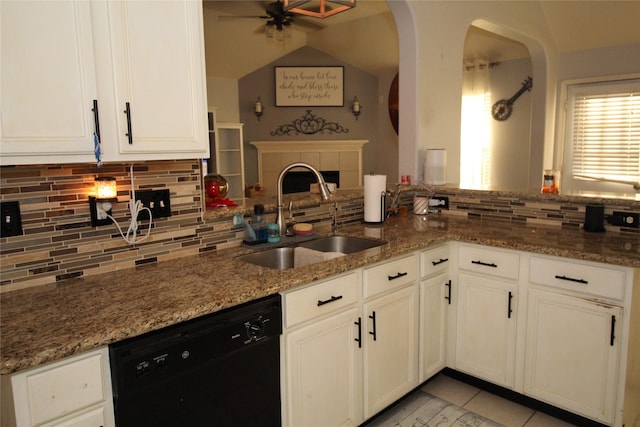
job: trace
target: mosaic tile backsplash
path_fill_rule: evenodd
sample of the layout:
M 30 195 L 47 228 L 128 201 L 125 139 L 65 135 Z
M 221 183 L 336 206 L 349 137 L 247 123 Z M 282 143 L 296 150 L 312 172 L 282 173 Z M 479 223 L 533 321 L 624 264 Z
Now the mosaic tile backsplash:
M 117 179 L 118 203 L 113 203 L 113 215 L 124 230 L 128 228 L 130 187 L 129 163 L 107 164 L 100 168 L 86 164 L 20 166 L 0 168 L 0 198 L 2 202 L 16 201 L 20 203 L 23 235 L 0 238 L 0 292 L 60 281 L 69 278 L 93 275 L 149 263 L 162 262 L 207 251 L 240 245 L 244 235 L 244 228 L 233 225 L 230 216 L 203 221 L 200 161 L 188 160 L 141 162 L 134 165 L 135 190 L 166 189 L 170 191 L 172 216 L 153 220 L 151 237 L 132 246 L 124 242 L 113 224 L 91 227 L 88 196 L 93 195 L 95 176 L 113 176 Z M 471 219 L 515 222 L 579 228 L 584 220 L 585 199 L 561 199 L 500 193 L 438 188 L 436 194 L 449 196 L 449 208 L 443 215 L 464 216 Z M 338 224 L 363 220 L 363 199 L 349 199 L 338 203 Z M 295 221 L 330 224 L 331 218 L 326 205 L 294 210 Z M 610 203 L 604 201 L 606 215 L 616 210 L 639 211 L 638 202 Z M 413 197 L 419 190 L 409 187 L 401 194 L 400 201 L 411 213 Z M 607 226 L 607 232 L 638 233 L 639 229 Z M 267 212 L 265 221 L 274 221 L 274 214 Z M 140 224 L 140 232 L 146 233 L 147 221 Z M 246 220 L 251 218 L 247 210 Z
M 211 250 L 240 245 L 244 234 L 244 228 L 234 226 L 230 218 L 203 222 L 200 161 L 194 160 L 157 161 L 134 164 L 135 191 L 169 189 L 172 216 L 165 218 L 154 219 L 150 238 L 131 246 L 123 240 L 113 224 L 91 227 L 88 197 L 94 195 L 94 181 L 96 176 L 113 176 L 117 179 L 118 203 L 113 204 L 112 215 L 126 233 L 129 223 L 130 163 L 106 164 L 100 167 L 84 164 L 22 166 L 0 168 L 0 201 L 19 201 L 24 235 L 0 238 L 0 292 L 59 281 L 69 278 L 93 275 L 153 262 L 162 262 Z M 326 207 L 306 208 L 294 213 L 296 220 L 316 223 L 331 221 Z M 340 222 L 357 221 L 362 217 L 362 203 L 351 201 L 339 204 Z M 148 222 L 144 220 L 138 228 L 145 235 Z M 264 221 L 272 221 L 275 215 L 267 213 Z

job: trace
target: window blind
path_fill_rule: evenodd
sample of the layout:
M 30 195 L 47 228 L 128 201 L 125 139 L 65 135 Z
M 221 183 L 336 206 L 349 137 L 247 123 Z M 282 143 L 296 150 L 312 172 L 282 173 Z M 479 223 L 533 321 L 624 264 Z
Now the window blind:
M 637 181 L 640 177 L 640 96 L 636 94 L 613 94 L 602 96 L 583 96 L 575 100 L 573 131 L 573 175 L 586 175 L 609 179 L 625 179 Z
M 592 85 L 579 85 L 569 89 L 570 112 L 572 155 L 571 171 L 573 177 L 590 177 L 609 180 L 631 181 L 636 182 L 640 181 L 640 93 L 637 89 L 638 85 L 620 84 L 606 84 Z

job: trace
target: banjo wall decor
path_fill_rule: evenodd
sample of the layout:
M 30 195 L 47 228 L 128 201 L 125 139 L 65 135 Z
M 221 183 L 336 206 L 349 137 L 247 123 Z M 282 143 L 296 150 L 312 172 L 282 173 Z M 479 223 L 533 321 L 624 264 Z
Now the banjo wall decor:
M 528 77 L 522 84 L 522 86 L 518 92 L 513 96 L 507 100 L 502 99 L 498 101 L 493 105 L 492 110 L 492 116 L 495 120 L 500 121 L 504 121 L 508 119 L 511 115 L 513 109 L 513 105 L 518 98 L 526 91 L 530 91 L 532 87 L 532 78 Z

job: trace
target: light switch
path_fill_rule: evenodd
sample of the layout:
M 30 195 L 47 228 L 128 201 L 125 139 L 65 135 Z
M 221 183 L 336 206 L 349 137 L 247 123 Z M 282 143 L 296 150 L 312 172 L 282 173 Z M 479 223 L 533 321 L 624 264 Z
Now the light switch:
M 11 202 L 0 202 L 1 220 L 1 237 L 8 237 L 21 235 L 23 234 L 19 202 L 15 201 Z

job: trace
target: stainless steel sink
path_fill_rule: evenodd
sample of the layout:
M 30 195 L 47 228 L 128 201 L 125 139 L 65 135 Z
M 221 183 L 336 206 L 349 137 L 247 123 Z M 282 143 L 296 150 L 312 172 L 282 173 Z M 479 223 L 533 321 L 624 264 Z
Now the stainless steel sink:
M 281 270 L 298 267 L 324 261 L 331 258 L 322 256 L 322 253 L 333 252 L 331 253 L 351 254 L 384 245 L 384 242 L 353 237 L 341 236 L 330 236 L 300 243 L 295 247 L 289 246 L 269 249 L 245 255 L 239 256 L 238 259 L 245 262 L 268 268 Z M 318 256 L 308 253 L 299 254 L 296 260 L 296 247 L 310 249 L 317 252 Z
M 345 254 L 350 254 L 358 252 L 383 245 L 384 243 L 379 241 L 347 236 L 329 236 L 297 244 L 298 246 L 325 252 L 339 252 Z
M 264 267 L 275 269 L 286 269 L 294 267 L 294 261 L 295 247 L 283 247 L 279 248 L 274 248 L 237 257 L 242 261 Z

